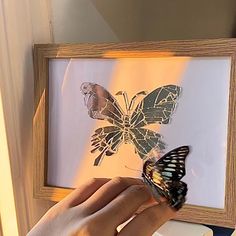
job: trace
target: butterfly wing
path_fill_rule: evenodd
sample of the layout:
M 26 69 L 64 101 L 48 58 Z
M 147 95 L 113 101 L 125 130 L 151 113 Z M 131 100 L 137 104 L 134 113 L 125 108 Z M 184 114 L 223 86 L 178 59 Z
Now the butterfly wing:
M 108 126 L 100 128 L 99 127 L 96 131 L 95 129 L 95 134 L 93 135 L 91 140 L 93 148 L 91 151 L 93 154 L 96 150 L 100 152 L 99 156 L 95 159 L 94 164 L 96 166 L 100 164 L 104 155 L 109 156 L 110 156 L 117 152 L 119 145 L 122 143 L 123 139 L 123 132 L 119 127 L 113 126 Z
M 109 121 L 112 124 L 122 127 L 124 118 L 124 113 L 115 98 L 103 87 L 97 84 L 93 83 L 86 82 L 81 84 L 81 91 L 85 98 L 84 100 L 87 107 L 89 116 L 94 119 L 105 120 Z
M 171 206 L 177 210 L 178 210 L 182 207 L 186 200 L 186 196 L 188 188 L 186 183 L 182 181 L 171 181 L 167 183 L 168 185 L 168 193 L 170 205 Z
M 180 180 L 185 174 L 185 160 L 187 156 L 189 153 L 189 146 L 182 146 L 172 150 L 159 159 L 155 164 L 155 168 L 161 173 L 162 177 L 166 180 Z
M 130 138 L 132 142 L 135 146 L 135 149 L 139 155 L 142 159 L 145 159 L 149 157 L 151 153 L 159 152 L 161 150 L 165 149 L 165 144 L 161 139 L 161 135 L 151 130 L 142 128 L 136 128 L 134 129 L 130 129 Z
M 173 112 L 176 105 L 176 102 L 180 94 L 180 87 L 173 85 L 167 85 L 156 89 L 150 93 L 138 104 L 133 113 L 130 120 L 131 127 L 134 128 L 142 127 L 146 125 L 156 123 L 165 124 L 169 123 L 170 117 Z
M 185 174 L 185 160 L 189 152 L 189 146 L 181 146 L 171 151 L 166 154 L 160 159 L 155 163 L 148 160 L 144 163 L 143 170 L 143 176 L 144 180 L 150 187 L 153 193 L 158 201 L 161 197 L 165 197 L 168 201 L 170 205 L 176 209 L 180 209 L 184 203 L 186 199 L 187 189 L 187 184 L 180 180 Z

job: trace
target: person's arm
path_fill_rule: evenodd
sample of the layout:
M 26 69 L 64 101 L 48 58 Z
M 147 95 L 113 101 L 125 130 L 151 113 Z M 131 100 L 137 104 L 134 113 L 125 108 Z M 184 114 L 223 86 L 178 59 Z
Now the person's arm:
M 103 236 L 128 236 L 132 235 L 139 236 L 147 236 L 151 235 L 164 223 L 170 219 L 175 215 L 175 211 L 170 208 L 165 202 L 159 203 L 154 203 L 151 193 L 141 180 L 130 178 L 122 178 L 118 177 L 113 179 L 94 179 L 79 188 L 75 190 L 64 199 L 49 210 L 28 234 L 28 236 L 40 236 L 44 235 L 57 236 Z M 149 207 L 142 211 L 137 215 L 127 224 L 122 228 L 120 232 L 117 232 L 117 227 L 134 215 L 141 206 L 151 202 L 153 203 Z

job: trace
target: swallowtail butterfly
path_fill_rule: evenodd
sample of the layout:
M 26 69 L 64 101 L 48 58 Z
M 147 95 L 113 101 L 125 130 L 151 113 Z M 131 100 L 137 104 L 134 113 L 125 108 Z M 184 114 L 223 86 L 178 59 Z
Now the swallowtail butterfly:
M 143 166 L 143 171 L 142 176 L 145 183 L 149 186 L 152 191 L 155 198 L 159 201 L 160 197 L 164 197 L 168 200 L 169 205 L 177 210 L 181 208 L 184 203 L 186 199 L 187 189 L 187 184 L 181 180 L 185 173 L 185 160 L 189 152 L 189 146 L 181 146 L 169 152 L 162 157 L 156 162 L 149 160 L 146 161 Z

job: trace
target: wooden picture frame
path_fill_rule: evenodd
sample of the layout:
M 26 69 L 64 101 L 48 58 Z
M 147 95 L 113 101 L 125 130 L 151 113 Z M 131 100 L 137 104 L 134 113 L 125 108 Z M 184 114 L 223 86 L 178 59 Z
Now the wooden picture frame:
M 34 166 L 34 194 L 35 198 L 47 199 L 54 201 L 59 201 L 73 190 L 71 188 L 50 186 L 47 183 L 48 138 L 49 90 L 49 59 L 82 58 L 145 58 L 186 57 L 207 57 L 230 57 L 231 62 L 229 96 L 227 142 L 227 150 L 225 186 L 225 196 L 224 209 L 213 208 L 186 204 L 178 213 L 176 219 L 184 221 L 215 225 L 234 228 L 236 221 L 236 152 L 233 145 L 236 141 L 236 73 L 235 69 L 236 61 L 236 39 L 215 39 L 213 40 L 199 40 L 177 41 L 148 42 L 130 43 L 81 44 L 38 44 L 34 46 L 35 80 L 35 104 L 33 123 L 33 145 L 35 165 Z

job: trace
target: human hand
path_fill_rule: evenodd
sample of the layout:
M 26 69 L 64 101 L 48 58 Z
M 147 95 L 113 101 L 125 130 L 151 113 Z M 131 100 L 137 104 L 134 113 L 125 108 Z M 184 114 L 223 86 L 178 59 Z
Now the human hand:
M 93 179 L 79 188 L 75 190 L 64 199 L 49 210 L 28 234 L 28 236 L 42 236 L 46 235 L 55 236 L 133 236 L 147 236 L 151 235 L 163 224 L 170 219 L 174 217 L 175 211 L 168 206 L 165 202 L 155 203 L 151 193 L 141 180 L 132 178 L 124 178 L 118 177 L 113 179 Z M 130 222 L 123 227 L 120 232 L 117 232 L 117 227 L 132 217 L 143 204 L 147 207 L 133 218 Z

